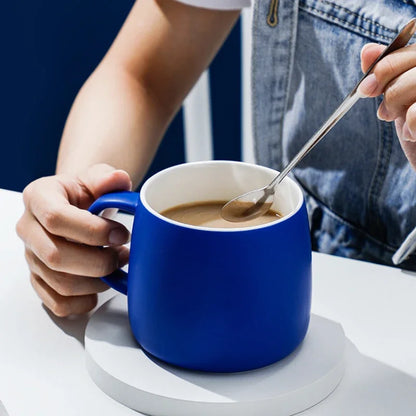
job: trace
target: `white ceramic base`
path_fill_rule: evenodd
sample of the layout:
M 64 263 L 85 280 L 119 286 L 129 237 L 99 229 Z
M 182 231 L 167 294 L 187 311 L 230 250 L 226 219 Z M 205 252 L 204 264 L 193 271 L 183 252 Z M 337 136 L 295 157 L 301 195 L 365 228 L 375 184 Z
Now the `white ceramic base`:
M 98 387 L 111 397 L 130 408 L 149 415 L 160 416 L 230 416 L 263 415 L 286 416 L 294 414 L 310 407 L 326 398 L 336 387 L 342 378 L 344 367 L 345 338 L 341 325 L 317 316 L 312 316 L 309 330 L 301 346 L 288 357 L 272 365 L 256 370 L 239 373 L 208 373 L 191 371 L 172 366 L 147 355 L 135 341 L 129 327 L 126 300 L 125 296 L 119 295 L 106 303 L 92 315 L 87 327 L 85 337 L 85 346 L 88 372 Z

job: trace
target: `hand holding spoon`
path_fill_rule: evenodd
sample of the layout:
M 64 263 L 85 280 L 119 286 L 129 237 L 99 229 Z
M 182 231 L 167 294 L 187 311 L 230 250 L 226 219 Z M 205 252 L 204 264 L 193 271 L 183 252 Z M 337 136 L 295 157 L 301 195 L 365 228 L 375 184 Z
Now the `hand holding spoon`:
M 361 98 L 366 97 L 361 95 L 358 89 L 363 80 L 371 73 L 377 63 L 386 56 L 392 52 L 405 46 L 416 31 L 416 18 L 408 22 L 394 39 L 373 63 L 354 88 L 341 104 L 316 133 L 312 136 L 295 156 L 282 171 L 267 186 L 248 192 L 233 199 L 224 205 L 221 212 L 222 217 L 227 220 L 233 222 L 237 222 L 246 221 L 262 215 L 269 210 L 274 200 L 275 190 L 285 177 L 322 139 L 351 108 Z

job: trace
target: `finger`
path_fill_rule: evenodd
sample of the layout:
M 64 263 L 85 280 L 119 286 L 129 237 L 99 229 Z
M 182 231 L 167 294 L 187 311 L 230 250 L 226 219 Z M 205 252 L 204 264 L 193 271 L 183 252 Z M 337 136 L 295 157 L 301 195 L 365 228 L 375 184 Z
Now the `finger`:
M 108 285 L 104 283 L 101 279 L 80 276 L 76 276 L 61 272 L 56 272 L 50 269 L 37 258 L 31 251 L 26 249 L 25 254 L 26 259 L 32 273 L 33 273 L 39 277 L 50 287 L 59 294 L 63 296 L 80 296 L 103 292 L 108 289 Z
M 78 241 L 85 244 L 98 246 L 101 245 L 118 245 L 126 243 L 129 239 L 129 232 L 124 226 L 116 222 L 102 218 L 92 214 L 69 203 L 70 199 L 78 204 L 85 204 L 87 197 L 79 195 L 75 198 L 75 194 L 86 191 L 76 190 L 76 186 L 70 183 L 72 179 L 68 180 L 64 187 L 62 183 L 63 179 L 61 177 L 59 182 L 55 177 L 47 177 L 34 182 L 24 189 L 23 195 L 26 207 L 42 225 L 46 229 L 51 233 L 71 240 Z M 94 199 L 90 196 L 91 202 Z M 70 193 L 73 197 L 68 197 Z
M 405 123 L 404 123 L 402 128 L 403 132 L 402 133 L 404 140 L 406 140 L 414 142 L 416 141 L 416 103 L 413 103 L 407 110 Z
M 119 245 L 127 243 L 130 238 L 130 234 L 126 227 L 115 221 L 97 216 L 85 210 L 81 210 L 71 205 L 58 206 L 60 205 L 46 205 L 46 200 L 43 204 L 40 197 L 39 199 L 40 204 L 42 204 L 42 208 L 36 209 L 33 213 L 42 226 L 52 234 L 61 236 L 68 239 L 92 246 L 115 245 Z
M 127 172 L 120 170 L 116 170 L 112 167 L 106 164 L 97 164 L 92 166 L 80 174 L 77 179 L 77 184 L 79 188 L 84 190 L 84 194 L 80 194 L 80 198 L 87 197 L 86 206 L 84 200 L 78 199 L 74 205 L 80 206 L 86 208 L 96 199 L 103 194 L 116 191 L 130 191 L 132 188 L 132 182 Z
M 411 141 L 404 136 L 403 131 L 403 127 L 405 124 L 405 118 L 399 118 L 395 120 L 396 130 L 403 150 L 406 156 L 414 170 L 416 170 L 416 141 Z
M 50 269 L 71 274 L 92 277 L 100 277 L 110 273 L 120 266 L 120 262 L 117 248 L 109 247 L 102 248 L 78 244 L 53 235 L 41 227 L 39 223 L 35 221 L 31 221 L 27 227 L 22 232 L 26 246 Z
M 400 140 L 403 140 L 403 126 L 405 122 L 405 118 L 403 117 L 398 117 L 395 121 L 395 126 L 397 135 Z
M 416 45 L 410 45 L 393 52 L 385 57 L 377 64 L 372 72 L 360 85 L 359 90 L 363 95 L 375 97 L 382 94 L 385 88 L 392 80 L 415 66 L 416 66 Z M 371 57 L 375 56 L 376 46 L 370 45 L 362 51 L 363 66 L 369 62 Z M 377 51 L 380 51 L 377 45 Z
M 387 121 L 392 121 L 406 114 L 406 109 L 416 101 L 416 67 L 407 71 L 396 78 L 385 87 L 383 101 L 378 110 L 377 116 L 381 119 Z
M 384 45 L 379 44 L 375 43 L 369 43 L 365 45 L 364 45 L 361 51 L 361 68 L 363 73 L 365 73 L 373 63 L 380 55 L 385 50 L 386 46 Z
M 400 139 L 400 142 L 402 146 L 407 146 L 407 143 L 411 143 L 414 145 L 416 141 L 416 135 L 413 134 L 408 127 L 408 125 L 406 121 L 406 118 L 402 117 L 398 117 L 395 121 L 395 126 L 398 138 Z M 408 147 L 405 148 L 408 149 Z
M 97 304 L 98 299 L 96 294 L 81 296 L 63 296 L 56 292 L 51 288 L 39 277 L 32 273 L 31 274 L 30 279 L 33 287 L 45 306 L 57 316 L 64 317 L 74 314 L 82 314 L 91 311 Z
M 364 73 L 368 71 L 369 68 L 385 49 L 385 46 L 383 45 L 372 43 L 364 45 L 361 51 L 361 68 Z M 378 89 L 378 83 L 374 74 L 371 73 L 362 81 L 359 87 L 359 91 L 362 95 L 367 96 L 371 96 L 372 93 Z

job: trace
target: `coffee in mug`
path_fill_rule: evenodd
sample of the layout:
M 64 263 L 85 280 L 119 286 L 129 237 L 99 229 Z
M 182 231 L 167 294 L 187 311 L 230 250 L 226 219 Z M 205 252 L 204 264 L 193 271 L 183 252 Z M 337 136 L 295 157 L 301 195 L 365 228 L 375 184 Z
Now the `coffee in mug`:
M 229 201 L 201 201 L 197 202 L 184 204 L 170 208 L 161 212 L 161 215 L 176 221 L 186 224 L 211 228 L 235 228 L 248 227 L 260 225 L 275 221 L 282 217 L 275 210 L 270 210 L 258 217 L 246 221 L 236 222 L 231 222 L 224 219 L 221 215 L 222 207 Z M 247 207 L 251 207 L 251 204 L 247 202 Z

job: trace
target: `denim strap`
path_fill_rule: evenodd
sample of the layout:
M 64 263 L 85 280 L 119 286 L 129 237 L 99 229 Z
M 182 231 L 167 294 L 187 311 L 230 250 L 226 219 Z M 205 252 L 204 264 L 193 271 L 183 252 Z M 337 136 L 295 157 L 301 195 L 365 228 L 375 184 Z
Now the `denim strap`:
M 254 3 L 253 24 L 252 82 L 253 116 L 253 132 L 256 157 L 262 164 L 276 168 L 281 169 L 283 156 L 282 141 L 283 120 L 287 104 L 290 74 L 292 68 L 296 40 L 299 0 L 279 0 L 277 12 L 277 25 L 272 27 L 267 23 L 271 0 L 260 0 Z

